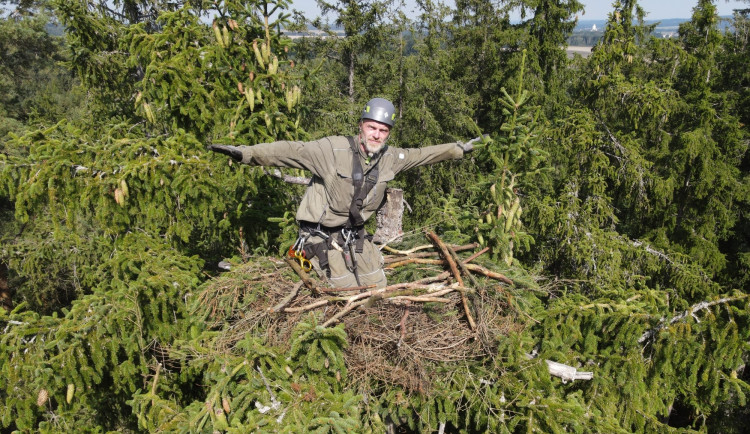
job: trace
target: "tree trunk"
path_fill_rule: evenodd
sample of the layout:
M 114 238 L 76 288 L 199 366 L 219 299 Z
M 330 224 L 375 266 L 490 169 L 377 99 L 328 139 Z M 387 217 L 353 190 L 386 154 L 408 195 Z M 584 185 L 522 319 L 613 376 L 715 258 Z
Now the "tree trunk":
M 8 311 L 11 311 L 13 307 L 12 302 L 8 281 L 8 271 L 7 267 L 4 263 L 0 263 L 0 305 Z
M 404 210 L 403 189 L 388 188 L 386 191 L 386 202 L 378 211 L 376 215 L 377 228 L 373 236 L 373 242 L 382 244 L 394 241 L 398 242 L 402 240 L 403 233 L 402 228 L 402 219 Z

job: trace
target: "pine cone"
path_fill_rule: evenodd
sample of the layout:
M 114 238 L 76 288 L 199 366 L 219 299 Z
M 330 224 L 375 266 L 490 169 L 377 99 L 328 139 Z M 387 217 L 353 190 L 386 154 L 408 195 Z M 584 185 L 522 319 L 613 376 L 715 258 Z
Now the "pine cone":
M 37 398 L 37 405 L 39 406 L 43 406 L 47 401 L 49 397 L 49 393 L 46 389 L 42 388 L 39 392 Z

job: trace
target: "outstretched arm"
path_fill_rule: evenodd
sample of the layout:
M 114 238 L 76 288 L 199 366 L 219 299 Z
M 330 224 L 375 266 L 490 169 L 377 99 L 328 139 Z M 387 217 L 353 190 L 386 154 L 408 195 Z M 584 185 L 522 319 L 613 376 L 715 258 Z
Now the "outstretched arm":
M 442 161 L 454 159 L 460 159 L 467 153 L 472 152 L 476 143 L 483 141 L 489 136 L 482 136 L 471 140 L 465 143 L 460 141 L 456 142 L 417 148 L 392 150 L 391 155 L 395 157 L 394 170 L 396 173 L 418 166 L 434 164 Z
M 252 146 L 237 146 L 213 144 L 207 147 L 211 151 L 224 154 L 241 163 L 250 165 L 294 168 L 308 170 L 317 175 L 320 168 L 329 166 L 333 156 L 326 151 L 326 147 L 321 147 L 319 142 L 283 141 L 257 144 Z

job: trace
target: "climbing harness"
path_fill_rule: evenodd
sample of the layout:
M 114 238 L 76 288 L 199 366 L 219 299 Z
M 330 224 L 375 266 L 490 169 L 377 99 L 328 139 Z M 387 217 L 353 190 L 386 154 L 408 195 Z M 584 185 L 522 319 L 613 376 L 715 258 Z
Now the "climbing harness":
M 300 221 L 300 236 L 289 251 L 290 256 L 303 260 L 309 263 L 309 259 L 318 256 L 320 268 L 330 274 L 328 264 L 328 250 L 334 249 L 341 253 L 348 270 L 353 273 L 358 284 L 361 285 L 356 262 L 356 253 L 362 253 L 365 239 L 371 238 L 364 229 L 364 220 L 361 215 L 364 201 L 369 193 L 375 186 L 379 177 L 378 162 L 374 164 L 365 176 L 359 157 L 359 151 L 354 137 L 348 137 L 353 156 L 352 161 L 352 182 L 354 189 L 352 201 L 349 207 L 349 219 L 345 225 L 333 228 L 321 226 L 322 216 L 318 224 Z M 305 241 L 311 236 L 318 236 L 324 240 L 319 243 L 306 245 Z

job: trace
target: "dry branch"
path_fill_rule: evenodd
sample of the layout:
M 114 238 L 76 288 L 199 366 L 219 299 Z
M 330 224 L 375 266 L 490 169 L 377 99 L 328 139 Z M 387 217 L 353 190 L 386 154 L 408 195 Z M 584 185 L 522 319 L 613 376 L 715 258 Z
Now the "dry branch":
M 393 269 L 402 266 L 415 263 L 418 264 L 443 265 L 445 265 L 446 261 L 439 259 L 429 259 L 413 257 L 408 257 L 400 261 L 389 264 L 386 268 L 389 269 Z
M 341 288 L 327 288 L 319 287 L 318 290 L 319 292 L 324 293 L 342 292 L 355 291 L 370 289 L 375 288 L 377 285 L 369 285 L 367 286 L 361 286 Z
M 468 270 L 476 272 L 490 278 L 501 281 L 512 286 L 514 282 L 504 275 L 500 273 L 492 271 L 479 265 L 467 263 L 467 261 L 463 261 L 461 265 Z M 447 261 L 439 259 L 431 259 L 411 258 L 398 263 L 391 264 L 386 268 L 390 269 L 409 264 L 443 265 L 449 264 Z M 438 280 L 444 280 L 450 275 L 450 271 L 434 277 Z
M 452 259 L 457 265 L 464 276 L 468 277 L 474 287 L 478 287 L 479 286 L 475 278 L 471 274 L 463 263 L 459 259 L 456 252 L 450 246 L 446 246 L 447 249 Z
M 508 278 L 504 275 L 490 270 L 478 265 L 474 264 L 466 264 L 466 268 L 472 271 L 477 272 L 487 277 L 497 280 L 499 280 L 507 284 L 512 285 L 514 284 L 513 281 Z
M 316 285 L 306 272 L 302 270 L 299 264 L 293 259 L 285 255 L 284 259 L 290 266 L 299 276 L 302 280 L 307 288 L 311 290 L 314 295 L 318 293 Z
M 705 301 L 695 304 L 685 311 L 677 315 L 667 322 L 662 318 L 657 326 L 652 329 L 645 332 L 642 335 L 638 340 L 638 343 L 642 343 L 657 334 L 660 330 L 685 318 L 689 315 L 694 317 L 697 312 L 701 310 L 706 309 L 715 305 L 740 300 L 748 297 L 748 294 L 735 297 L 727 297 L 712 301 L 711 302 Z
M 409 250 L 403 251 L 398 250 L 388 247 L 384 247 L 384 249 L 398 256 L 389 256 L 383 259 L 386 264 L 400 261 L 404 257 L 423 258 L 440 255 L 437 251 L 415 253 L 416 251 L 428 248 L 434 248 L 434 244 L 419 246 Z M 479 245 L 476 243 L 471 243 L 471 244 L 460 246 L 449 246 L 456 252 L 475 249 Z
M 390 299 L 390 300 L 397 301 L 424 302 L 423 303 L 437 302 L 444 303 L 449 303 L 453 300 L 446 298 L 427 296 L 397 296 Z
M 433 241 L 437 248 L 441 251 L 444 258 L 448 263 L 449 267 L 460 287 L 464 287 L 464 284 L 457 266 L 449 250 L 438 236 L 432 232 L 428 232 L 427 235 Z M 462 291 L 461 296 L 463 308 L 471 329 L 476 331 L 476 324 L 472 315 L 466 294 Z
M 360 300 L 356 302 L 348 304 L 340 311 L 332 317 L 325 322 L 324 321 L 323 327 L 327 327 L 339 321 L 342 317 L 355 308 L 362 305 L 369 303 L 370 302 L 369 298 L 364 300 Z
M 292 308 L 285 308 L 284 311 L 289 313 L 296 312 L 303 312 L 317 308 L 328 304 L 329 300 L 327 299 L 321 299 L 305 306 Z
M 290 303 L 295 298 L 299 291 L 304 281 L 300 281 L 294 285 L 290 294 L 275 306 L 269 309 L 269 313 L 276 313 L 280 311 Z
M 382 250 L 385 250 L 389 252 L 394 254 L 407 256 L 412 254 L 420 250 L 423 250 L 434 247 L 430 244 L 426 245 L 420 245 L 408 250 L 398 250 L 394 248 L 387 246 L 383 246 Z
M 589 380 L 593 378 L 593 372 L 578 372 L 575 367 L 548 360 L 546 360 L 550 374 L 558 377 L 562 379 L 564 383 L 568 381 L 581 380 Z
M 473 254 L 462 262 L 465 264 L 467 264 L 488 251 L 489 251 L 489 247 L 486 247 L 481 250 L 480 251 Z M 454 249 L 454 251 L 459 251 L 455 249 Z

